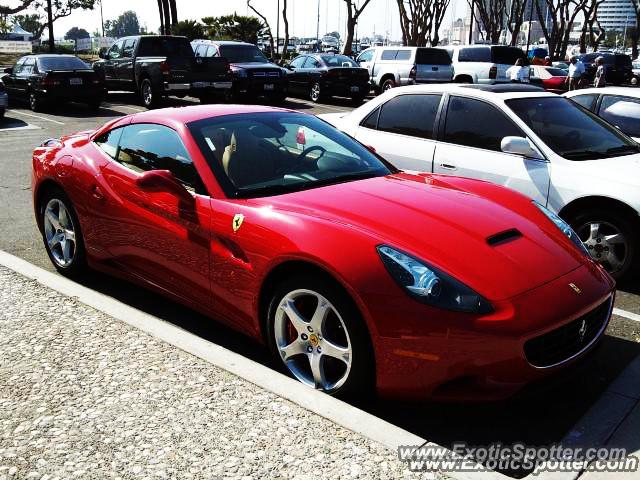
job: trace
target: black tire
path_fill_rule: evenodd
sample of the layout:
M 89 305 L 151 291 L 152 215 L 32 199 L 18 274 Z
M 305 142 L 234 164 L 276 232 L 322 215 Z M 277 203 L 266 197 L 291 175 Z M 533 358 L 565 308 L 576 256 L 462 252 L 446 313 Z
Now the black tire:
M 87 268 L 85 248 L 80 223 L 72 203 L 62 189 L 58 188 L 54 188 L 45 193 L 41 199 L 38 210 L 38 223 L 41 233 L 44 245 L 50 260 L 58 272 L 66 276 L 76 278 L 86 272 Z M 62 203 L 69 214 L 75 235 L 75 239 L 73 251 L 73 259 L 66 265 L 61 265 L 52 251 L 47 240 L 47 233 L 45 225 L 45 219 L 46 209 L 52 200 L 56 200 Z
M 396 87 L 396 83 L 394 79 L 390 78 L 386 78 L 382 83 L 380 88 L 381 92 L 382 93 L 386 92 L 386 91 Z
M 275 287 L 267 312 L 266 327 L 267 342 L 275 363 L 282 372 L 295 379 L 295 376 L 282 359 L 277 344 L 275 330 L 276 312 L 282 299 L 291 292 L 302 289 L 317 292 L 328 300 L 339 313 L 346 328 L 351 346 L 351 366 L 343 385 L 327 393 L 340 398 L 364 397 L 372 390 L 375 383 L 375 364 L 369 334 L 365 324 L 358 310 L 353 301 L 345 291 L 333 280 L 329 277 L 320 275 L 300 274 L 291 276 Z
M 44 107 L 44 100 L 34 92 L 29 92 L 29 98 L 28 96 L 29 105 L 30 109 L 34 112 L 39 112 L 43 111 Z
M 152 83 L 149 78 L 144 78 L 140 84 L 139 91 L 140 98 L 142 105 L 148 109 L 152 109 L 156 108 L 160 105 L 161 101 L 161 94 L 154 88 Z
M 312 102 L 317 103 L 323 100 L 324 100 L 325 96 L 320 83 L 319 82 L 315 82 L 309 86 L 309 98 Z
M 284 103 L 287 97 L 287 93 L 285 92 L 281 92 L 274 94 L 271 98 L 273 103 L 277 104 L 281 104 Z
M 351 101 L 354 106 L 359 106 L 363 103 L 366 98 L 366 95 L 356 95 L 352 97 L 351 96 Z
M 587 245 L 594 260 L 602 262 L 614 279 L 619 280 L 627 278 L 633 274 L 633 267 L 639 263 L 638 252 L 640 245 L 640 238 L 638 224 L 628 215 L 622 212 L 601 208 L 596 208 L 583 212 L 577 213 L 571 218 L 566 219 L 584 242 L 590 237 L 590 229 L 589 224 L 601 223 L 600 237 L 604 237 L 608 234 L 613 234 L 615 228 L 626 240 L 623 251 L 621 245 L 607 245 L 606 248 L 615 248 L 619 257 L 624 259 L 620 268 L 612 269 L 606 260 L 609 250 L 602 251 L 604 243 L 597 242 L 591 245 Z
M 90 110 L 97 111 L 100 109 L 102 101 L 100 100 L 96 100 L 98 101 L 91 101 L 87 103 L 87 105 Z

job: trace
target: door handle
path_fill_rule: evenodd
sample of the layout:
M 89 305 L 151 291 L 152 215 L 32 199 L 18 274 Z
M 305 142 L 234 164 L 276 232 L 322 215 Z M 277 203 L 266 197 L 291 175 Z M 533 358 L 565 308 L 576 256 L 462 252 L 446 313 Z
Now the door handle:
M 104 195 L 101 190 L 98 186 L 94 184 L 94 185 L 91 186 L 90 190 L 92 197 L 93 197 L 98 200 L 104 200 Z
M 449 170 L 455 170 L 458 168 L 454 165 L 449 164 L 441 163 L 440 166 L 441 168 Z

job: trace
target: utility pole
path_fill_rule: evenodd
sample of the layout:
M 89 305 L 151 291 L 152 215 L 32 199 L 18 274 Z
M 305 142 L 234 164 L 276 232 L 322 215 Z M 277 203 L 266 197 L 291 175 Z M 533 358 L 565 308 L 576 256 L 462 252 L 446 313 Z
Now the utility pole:
M 279 37 L 280 17 L 280 0 L 277 0 L 277 15 L 276 36 L 276 54 L 280 56 L 279 49 Z
M 102 33 L 102 37 L 105 37 L 104 16 L 103 18 L 103 5 L 102 7 L 103 0 L 100 0 L 100 9 L 101 21 Z
M 529 0 L 530 4 L 530 7 L 528 27 L 527 38 L 526 53 L 527 57 L 529 54 L 530 40 L 532 27 L 532 23 L 533 9 L 534 1 L 538 1 L 536 0 Z
M 316 38 L 316 42 L 320 41 L 319 40 L 319 35 L 320 17 L 320 0 L 318 0 L 317 5 L 317 25 Z
M 48 24 L 49 46 L 49 53 L 55 53 L 55 47 L 54 38 L 53 25 L 52 0 L 47 0 L 47 10 Z

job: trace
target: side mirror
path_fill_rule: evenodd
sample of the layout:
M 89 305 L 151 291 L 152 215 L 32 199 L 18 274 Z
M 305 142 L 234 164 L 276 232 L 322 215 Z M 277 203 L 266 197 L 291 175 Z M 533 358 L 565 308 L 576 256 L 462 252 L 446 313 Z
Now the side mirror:
M 287 63 L 282 66 L 288 70 L 294 70 L 294 66 L 293 68 L 292 65 L 288 63 Z
M 11 67 L 9 67 L 4 69 L 4 73 L 8 74 L 12 74 L 13 72 L 13 68 Z
M 101 50 L 98 55 L 100 59 L 108 59 L 107 53 L 106 52 Z
M 502 139 L 501 144 L 501 152 L 519 155 L 527 158 L 538 159 L 544 159 L 539 152 L 526 137 L 508 136 Z
M 143 190 L 149 192 L 165 192 L 170 193 L 182 200 L 192 203 L 193 201 L 193 196 L 189 192 L 176 178 L 169 170 L 152 170 L 142 173 L 136 180 L 136 185 Z

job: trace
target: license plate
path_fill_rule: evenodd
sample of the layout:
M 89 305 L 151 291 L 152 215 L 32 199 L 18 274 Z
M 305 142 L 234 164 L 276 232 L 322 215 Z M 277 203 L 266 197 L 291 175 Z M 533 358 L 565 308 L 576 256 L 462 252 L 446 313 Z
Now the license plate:
M 209 86 L 209 82 L 193 82 L 192 85 L 193 88 L 204 88 L 208 86 Z
M 264 84 L 264 90 L 267 91 L 273 91 L 275 88 L 274 84 Z
M 359 92 L 359 90 L 360 90 L 358 86 L 351 86 L 350 91 L 353 92 Z
M 83 82 L 82 78 L 70 78 L 69 81 L 70 85 L 82 85 L 83 83 Z

